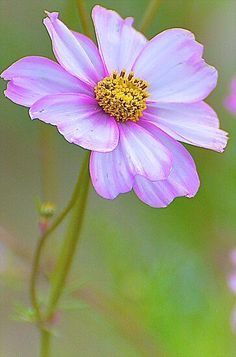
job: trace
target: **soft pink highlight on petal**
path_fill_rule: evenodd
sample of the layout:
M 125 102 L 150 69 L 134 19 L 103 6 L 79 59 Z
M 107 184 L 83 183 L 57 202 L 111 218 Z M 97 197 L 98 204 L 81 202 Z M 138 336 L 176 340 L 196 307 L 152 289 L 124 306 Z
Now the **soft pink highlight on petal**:
M 73 31 L 72 32 L 73 34 L 81 45 L 82 45 L 88 56 L 92 61 L 96 69 L 97 68 L 102 68 L 100 75 L 103 77 L 107 75 L 106 67 L 102 57 L 101 56 L 97 47 L 93 41 L 88 37 L 85 35 L 84 34 Z
M 119 143 L 113 151 L 108 153 L 104 153 L 92 152 L 90 159 L 90 173 L 92 182 L 95 189 L 98 194 L 104 198 L 109 199 L 113 199 L 117 197 L 120 193 L 125 193 L 131 191 L 134 181 L 134 177 L 129 168 L 127 164 L 126 153 L 123 149 L 121 144 Z
M 143 123 L 141 124 L 148 130 L 164 145 L 168 148 L 172 155 L 173 159 L 173 167 L 169 177 L 165 180 L 161 180 L 153 182 L 144 177 L 138 176 L 135 177 L 134 191 L 141 200 L 152 207 L 159 207 L 159 208 L 168 206 L 175 198 L 180 196 L 193 197 L 197 193 L 200 184 L 195 164 L 191 156 L 185 148 L 179 143 L 151 124 Z
M 168 177 L 170 173 L 172 165 L 172 159 L 171 154 L 167 148 L 161 143 L 150 133 L 146 130 L 137 124 L 128 122 L 127 123 L 119 125 L 120 133 L 120 145 L 122 146 L 122 150 L 125 154 L 124 158 L 127 162 L 127 166 L 133 175 L 139 175 L 147 177 L 151 180 L 155 180 L 164 179 Z
M 156 101 L 164 103 L 169 102 L 176 102 L 181 103 L 196 102 L 206 98 L 215 87 L 217 82 L 217 72 L 214 67 L 207 65 L 202 58 L 203 47 L 199 43 L 195 41 L 194 36 L 191 32 L 181 29 L 170 29 L 159 34 L 149 41 L 138 57 L 133 67 L 136 76 L 146 80 L 150 83 L 149 91 L 150 93 L 149 101 Z
M 230 276 L 228 280 L 228 282 L 229 288 L 230 288 L 232 292 L 236 294 L 236 274 L 234 274 Z
M 97 5 L 93 8 L 92 15 L 100 52 L 106 66 L 108 72 L 110 73 L 115 70 L 120 71 L 124 69 L 129 72 L 136 58 L 147 42 L 146 38 L 132 27 L 133 20 L 132 18 L 122 19 L 115 11 L 109 10 Z
M 219 152 L 223 151 L 227 143 L 227 133 L 219 128 L 219 121 L 217 115 L 210 106 L 203 102 L 196 103 L 183 104 L 179 103 L 149 103 L 147 109 L 144 114 L 144 120 L 151 122 L 172 137 L 177 140 L 185 142 L 189 144 L 211 149 Z
M 44 57 L 30 56 L 21 59 L 14 63 L 0 75 L 4 80 L 10 80 L 5 95 L 15 103 L 29 107 L 38 100 L 43 97 L 50 94 L 68 93 L 82 93 L 94 96 L 92 88 L 79 80 L 79 79 L 71 75 L 67 72 L 58 64 Z
M 229 96 L 225 98 L 224 105 L 228 111 L 229 110 L 232 114 L 236 114 L 236 78 L 232 80 L 231 85 L 231 91 Z
M 30 112 L 31 118 L 33 119 L 37 118 L 49 124 L 56 125 L 60 133 L 64 136 L 67 141 L 81 146 L 87 149 L 102 152 L 108 152 L 113 150 L 117 145 L 119 138 L 119 131 L 116 121 L 101 110 L 94 99 L 85 95 L 69 94 L 61 94 L 59 95 L 53 95 L 45 97 L 37 102 L 31 107 Z
M 44 23 L 52 40 L 54 53 L 58 61 L 68 72 L 82 80 L 84 82 L 94 86 L 98 81 L 104 77 L 104 68 L 102 60 L 99 61 L 99 55 L 97 47 L 91 45 L 91 40 L 85 36 L 81 36 L 79 41 L 77 36 L 64 25 L 58 18 L 58 13 L 48 13 L 48 18 L 44 19 Z
M 15 84 L 13 80 L 7 84 L 7 88 L 4 92 L 5 96 L 13 102 L 20 105 L 24 106 L 29 107 L 35 102 L 42 97 L 37 93 L 31 91 L 33 90 L 24 88 Z

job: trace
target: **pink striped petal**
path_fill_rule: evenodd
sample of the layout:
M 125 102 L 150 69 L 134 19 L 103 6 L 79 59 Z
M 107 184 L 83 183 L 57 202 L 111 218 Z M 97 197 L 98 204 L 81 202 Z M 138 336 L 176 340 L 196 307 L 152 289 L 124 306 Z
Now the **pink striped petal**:
M 203 49 L 202 45 L 195 41 L 194 36 L 191 32 L 181 29 L 171 29 L 163 32 L 153 38 L 145 47 L 138 57 L 133 67 L 135 75 L 149 82 L 150 101 L 156 101 L 164 103 L 169 102 L 175 102 L 184 103 L 200 101 L 208 96 L 211 91 L 215 88 L 217 80 L 217 71 L 212 67 L 206 64 L 201 57 Z
M 232 275 L 228 278 L 228 283 L 229 287 L 234 294 L 236 294 L 236 275 L 234 274 Z
M 131 18 L 122 19 L 117 13 L 111 10 L 108 10 L 100 6 L 95 6 L 92 12 L 92 16 L 94 24 L 100 52 L 106 66 L 108 72 L 110 73 L 115 70 L 120 71 L 124 69 L 129 72 L 136 58 L 147 42 L 146 38 L 132 27 L 133 19 Z
M 1 77 L 6 80 L 10 80 L 5 95 L 15 103 L 29 107 L 35 102 L 46 95 L 64 93 L 84 93 L 93 96 L 93 89 L 71 75 L 67 72 L 58 64 L 44 57 L 30 56 L 21 59 L 13 64 L 1 74 Z
M 98 153 L 94 152 L 91 154 L 90 169 L 91 178 L 96 191 L 98 194 L 107 199 L 113 199 L 121 193 L 129 192 L 133 188 L 134 178 L 137 175 L 142 175 L 154 180 L 166 178 L 170 173 L 172 163 L 170 153 L 162 143 L 155 138 L 146 130 L 137 124 L 131 123 L 119 124 L 120 134 L 120 139 L 118 145 L 112 152 L 106 153 Z
M 68 29 L 58 18 L 58 13 L 48 13 L 48 18 L 44 19 L 44 23 L 52 40 L 54 53 L 58 61 L 68 72 L 82 80 L 84 82 L 94 86 L 98 81 L 104 77 L 104 68 L 102 60 L 100 58 L 98 50 L 96 46 L 92 45 L 92 41 L 85 36 L 75 36 L 73 32 Z
M 146 177 L 152 180 L 164 179 L 168 177 L 170 173 L 172 165 L 172 158 L 170 153 L 166 147 L 161 143 L 150 133 L 138 124 L 130 122 L 119 125 L 120 133 L 120 141 L 119 145 L 121 145 L 124 154 L 124 158 L 127 162 L 127 166 L 130 172 L 134 175 L 141 175 Z
M 145 112 L 145 115 L 143 119 L 151 122 L 160 128 L 173 138 L 187 143 L 221 152 L 223 151 L 227 143 L 227 133 L 220 129 L 219 128 L 219 121 L 217 115 L 210 106 L 203 102 L 189 104 L 173 103 L 164 104 L 160 103 L 149 103 L 148 108 Z
M 31 119 L 37 118 L 47 123 L 57 126 L 59 132 L 64 136 L 67 141 L 81 146 L 86 149 L 103 152 L 112 151 L 117 145 L 119 137 L 119 131 L 116 121 L 101 110 L 94 99 L 85 95 L 69 94 L 58 94 L 44 97 L 33 105 L 30 110 Z
M 152 207 L 166 207 L 177 197 L 181 196 L 192 197 L 197 193 L 200 183 L 194 162 L 191 156 L 185 148 L 181 144 L 174 140 L 157 128 L 151 124 L 144 124 L 145 129 L 149 130 L 159 141 L 169 149 L 173 157 L 173 165 L 171 173 L 167 179 L 153 182 L 144 177 L 138 176 L 135 177 L 134 191 L 141 200 Z
M 229 110 L 232 114 L 236 114 L 236 79 L 235 77 L 232 81 L 231 86 L 231 92 L 229 96 L 225 98 L 224 104 L 227 110 Z
M 133 174 L 131 173 L 126 160 L 126 152 L 123 151 L 122 145 L 118 144 L 116 148 L 112 152 L 104 153 L 92 152 L 90 160 L 90 173 L 92 182 L 95 189 L 98 194 L 103 197 L 107 199 L 113 199 L 117 197 L 120 193 L 124 193 L 128 192 L 132 189 L 134 178 Z

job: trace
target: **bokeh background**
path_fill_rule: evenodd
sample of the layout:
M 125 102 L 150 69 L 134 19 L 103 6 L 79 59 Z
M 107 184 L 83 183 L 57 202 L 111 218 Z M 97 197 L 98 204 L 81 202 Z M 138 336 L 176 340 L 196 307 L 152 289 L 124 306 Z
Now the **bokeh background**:
M 153 209 L 143 204 L 131 192 L 113 201 L 102 200 L 91 187 L 88 207 L 79 249 L 73 267 L 69 283 L 72 293 L 64 297 L 60 307 L 59 322 L 53 344 L 53 356 L 114 357 L 156 356 L 187 357 L 236 357 L 236 334 L 232 331 L 231 318 L 236 299 L 227 286 L 227 279 L 232 269 L 228 253 L 236 246 L 236 118 L 224 109 L 222 102 L 229 90 L 229 82 L 236 73 L 236 0 L 163 0 L 151 25 L 145 33 L 149 38 L 162 30 L 173 27 L 184 27 L 195 33 L 197 40 L 205 45 L 205 59 L 219 70 L 219 81 L 216 89 L 207 100 L 219 114 L 222 127 L 230 133 L 230 140 L 226 152 L 222 154 L 188 146 L 195 159 L 201 179 L 201 189 L 194 199 L 181 198 L 165 209 Z M 30 265 L 38 234 L 38 216 L 36 205 L 38 199 L 54 200 L 59 212 L 67 201 L 75 183 L 83 156 L 83 150 L 66 142 L 57 132 L 55 128 L 30 120 L 26 109 L 10 102 L 2 94 L 0 103 L 0 357 L 38 357 L 38 335 L 35 326 L 24 321 L 30 316 L 28 292 Z M 76 0 L 0 0 L 0 72 L 16 60 L 27 55 L 39 55 L 53 58 L 50 41 L 42 22 L 44 9 L 60 11 L 61 17 L 73 30 L 81 30 Z M 134 16 L 137 29 L 149 0 L 123 0 L 117 1 L 101 0 L 100 4 L 116 10 L 123 16 Z M 62 230 L 53 235 L 41 269 L 50 271 L 62 238 Z M 86 7 L 89 12 L 96 1 L 86 0 Z M 42 277 L 41 290 L 45 296 L 47 287 Z M 6 85 L 2 80 L 0 86 L 1 94 Z

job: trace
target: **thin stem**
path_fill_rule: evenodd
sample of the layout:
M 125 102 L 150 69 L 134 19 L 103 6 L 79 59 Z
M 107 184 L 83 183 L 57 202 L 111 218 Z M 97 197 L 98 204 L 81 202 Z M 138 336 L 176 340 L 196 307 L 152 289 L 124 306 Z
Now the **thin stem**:
M 46 317 L 48 321 L 52 318 L 57 307 L 60 298 L 63 292 L 67 277 L 69 273 L 76 250 L 77 245 L 79 240 L 87 201 L 89 186 L 89 177 L 88 168 L 84 170 L 84 175 L 81 179 L 81 191 L 73 210 L 73 214 L 70 222 L 68 227 L 68 231 L 61 249 L 61 253 L 59 257 L 57 265 L 55 269 L 55 274 L 52 283 L 52 289 L 47 310 Z
M 89 20 L 87 13 L 85 9 L 85 4 L 83 0 L 77 0 L 77 5 L 81 22 L 82 29 L 84 33 L 85 34 L 90 37 L 91 37 L 91 33 L 90 29 Z
M 162 0 L 150 0 L 149 4 L 147 7 L 145 12 L 140 26 L 140 30 L 143 32 L 145 32 L 148 28 L 152 22 L 161 4 Z
M 41 332 L 41 347 L 40 356 L 43 357 L 49 357 L 50 353 L 50 332 L 46 330 L 42 329 Z
M 48 237 L 49 237 L 60 224 L 64 219 L 73 207 L 76 201 L 80 191 L 81 187 L 81 179 L 85 173 L 82 171 L 86 170 L 85 163 L 87 166 L 87 152 L 86 157 L 84 164 L 82 165 L 81 172 L 78 179 L 73 193 L 71 198 L 69 202 L 65 208 L 62 212 L 57 218 L 51 226 L 40 238 L 37 245 L 33 261 L 31 277 L 30 286 L 30 291 L 31 303 L 35 311 L 37 320 L 38 322 L 42 321 L 42 315 L 40 310 L 40 306 L 37 297 L 36 284 L 40 266 L 40 261 L 43 249 Z

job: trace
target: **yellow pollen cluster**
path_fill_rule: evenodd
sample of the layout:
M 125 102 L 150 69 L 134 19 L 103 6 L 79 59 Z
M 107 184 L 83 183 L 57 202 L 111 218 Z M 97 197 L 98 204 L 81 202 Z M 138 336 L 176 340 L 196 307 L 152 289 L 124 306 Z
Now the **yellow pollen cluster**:
M 96 99 L 98 103 L 106 113 L 115 118 L 119 122 L 125 122 L 129 120 L 137 122 L 142 115 L 144 110 L 146 109 L 146 100 L 149 95 L 146 89 L 148 86 L 148 82 L 138 78 L 135 78 L 132 71 L 128 76 L 125 70 L 123 70 L 119 73 L 114 71 L 110 76 L 106 77 L 97 84 L 94 90 L 95 90 Z

